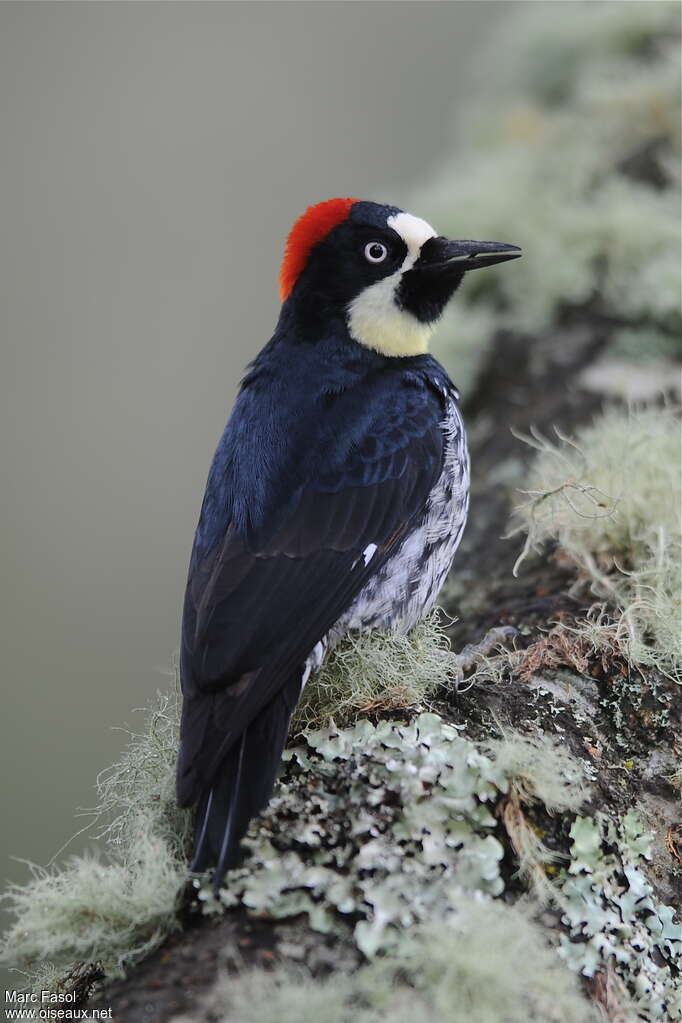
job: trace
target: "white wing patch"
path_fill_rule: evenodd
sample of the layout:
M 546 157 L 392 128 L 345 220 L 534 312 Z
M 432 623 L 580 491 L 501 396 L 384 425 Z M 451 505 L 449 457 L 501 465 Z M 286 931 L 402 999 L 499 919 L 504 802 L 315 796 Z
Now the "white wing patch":
M 363 551 L 363 559 L 365 566 L 370 562 L 375 553 L 377 549 L 377 545 L 371 542 Z
M 316 644 L 306 660 L 301 680 L 301 693 L 302 693 L 309 678 L 312 671 L 319 668 L 325 656 L 327 648 L 326 636 Z

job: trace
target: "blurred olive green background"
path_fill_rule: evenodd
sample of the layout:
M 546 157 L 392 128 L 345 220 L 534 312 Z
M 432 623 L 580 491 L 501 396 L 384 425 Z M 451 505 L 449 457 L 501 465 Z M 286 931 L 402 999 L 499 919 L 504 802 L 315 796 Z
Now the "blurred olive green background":
M 308 204 L 340 193 L 404 205 L 411 191 L 431 174 L 451 144 L 451 125 L 490 32 L 513 6 L 507 3 L 4 3 L 0 5 L 0 267 L 2 458 L 2 839 L 0 854 L 3 880 L 27 875 L 11 855 L 45 863 L 74 830 L 73 808 L 93 804 L 95 774 L 114 759 L 126 737 L 111 726 L 135 721 L 130 708 L 146 704 L 169 668 L 176 647 L 186 564 L 210 459 L 232 402 L 242 368 L 269 337 L 278 312 L 276 281 L 283 239 L 293 220 Z

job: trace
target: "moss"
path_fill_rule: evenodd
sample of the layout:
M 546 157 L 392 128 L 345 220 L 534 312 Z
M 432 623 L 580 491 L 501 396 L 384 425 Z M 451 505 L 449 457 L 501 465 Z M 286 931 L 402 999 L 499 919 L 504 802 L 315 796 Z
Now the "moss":
M 577 433 L 575 441 L 561 436 L 554 442 L 538 435 L 528 440 L 539 450 L 525 487 L 526 501 L 516 512 L 520 530 L 527 532 L 526 543 L 518 564 L 529 550 L 551 539 L 575 563 L 598 596 L 608 599 L 614 611 L 615 620 L 585 619 L 581 629 L 597 649 L 606 644 L 619 646 L 632 664 L 653 665 L 679 678 L 681 613 L 679 586 L 681 545 L 680 524 L 680 435 L 678 419 L 671 409 L 645 409 L 629 411 L 611 410 Z
M 173 789 L 178 730 L 177 690 L 159 696 L 140 734 L 130 733 L 129 743 L 120 760 L 97 778 L 98 803 L 91 828 L 100 842 L 89 852 L 48 870 L 32 865 L 30 881 L 10 887 L 4 898 L 15 921 L 5 936 L 2 948 L 3 960 L 24 966 L 30 973 L 48 968 L 57 977 L 64 965 L 76 959 L 101 960 L 108 974 L 145 955 L 176 926 L 176 899 L 186 876 L 186 858 L 192 815 L 177 808 Z M 429 694 L 449 680 L 458 666 L 436 611 L 407 635 L 356 636 L 337 648 L 318 677 L 310 684 L 294 727 L 325 723 L 334 716 L 339 722 L 354 720 L 363 712 L 381 710 L 403 711 L 421 706 Z

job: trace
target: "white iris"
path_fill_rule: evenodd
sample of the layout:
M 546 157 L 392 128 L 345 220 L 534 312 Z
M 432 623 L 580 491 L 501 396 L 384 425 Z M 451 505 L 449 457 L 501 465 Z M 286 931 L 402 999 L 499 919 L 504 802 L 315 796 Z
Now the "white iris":
M 387 247 L 383 243 L 376 241 L 372 241 L 365 246 L 364 253 L 367 260 L 372 263 L 379 263 L 385 260 L 388 253 Z

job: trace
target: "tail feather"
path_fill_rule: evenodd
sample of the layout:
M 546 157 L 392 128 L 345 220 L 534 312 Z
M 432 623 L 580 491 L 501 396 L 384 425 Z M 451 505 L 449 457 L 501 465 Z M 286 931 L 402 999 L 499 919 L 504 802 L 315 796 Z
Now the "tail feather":
M 210 789 L 206 791 L 199 805 L 196 821 L 194 854 L 190 870 L 200 872 L 215 864 L 213 884 L 215 892 L 219 890 L 226 871 L 237 865 L 242 857 L 240 843 L 252 818 L 264 808 L 272 793 L 288 731 L 289 722 L 295 701 L 289 685 L 285 687 L 256 717 L 229 751 Z M 296 680 L 296 698 L 300 689 L 300 681 Z

